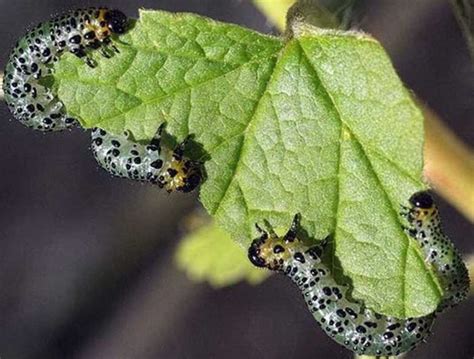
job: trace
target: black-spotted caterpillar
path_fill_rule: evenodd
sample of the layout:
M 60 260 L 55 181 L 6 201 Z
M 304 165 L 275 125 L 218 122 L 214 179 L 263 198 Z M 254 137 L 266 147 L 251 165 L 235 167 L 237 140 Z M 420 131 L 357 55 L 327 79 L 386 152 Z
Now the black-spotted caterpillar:
M 268 233 L 257 226 L 261 236 L 253 241 L 248 252 L 249 259 L 254 265 L 283 273 L 298 285 L 311 312 L 326 333 L 340 344 L 359 354 L 392 356 L 412 350 L 428 336 L 437 313 L 418 318 L 399 319 L 381 315 L 365 307 L 362 303 L 352 299 L 348 295 L 349 286 L 336 283 L 329 268 L 320 261 L 328 240 L 314 246 L 307 246 L 296 238 L 299 225 L 299 218 L 297 214 L 287 235 L 278 237 L 269 226 Z M 449 306 L 454 306 L 466 297 L 469 286 L 467 270 L 450 240 L 441 232 L 439 215 L 431 196 L 426 192 L 418 192 L 410 198 L 411 207 L 405 208 L 403 214 L 409 223 L 408 233 L 421 244 L 422 248 L 440 276 L 445 294 L 437 311 L 438 312 Z
M 4 86 L 5 99 L 14 117 L 27 126 L 41 131 L 58 131 L 74 126 L 77 120 L 67 114 L 63 104 L 52 90 L 42 85 L 41 80 L 53 71 L 52 65 L 64 51 L 68 51 L 81 58 L 92 68 L 96 65 L 88 53 L 88 49 L 98 49 L 103 56 L 108 57 L 119 50 L 111 43 L 111 34 L 123 34 L 128 26 L 128 19 L 121 11 L 102 8 L 87 8 L 73 11 L 40 24 L 20 39 L 10 55 L 6 68 Z M 125 136 L 115 136 L 95 128 L 92 132 L 92 150 L 99 164 L 114 175 L 154 183 L 170 192 L 175 190 L 185 192 L 193 190 L 201 181 L 200 164 L 192 161 L 183 156 L 184 142 L 173 151 L 161 147 L 159 138 L 155 139 L 152 144 L 144 145 L 131 141 Z
M 163 126 L 161 126 L 158 132 L 158 136 L 148 145 L 144 145 L 131 141 L 125 136 L 114 136 L 101 129 L 93 129 L 92 134 L 92 150 L 96 159 L 101 166 L 114 175 L 133 179 L 139 181 L 144 181 L 154 183 L 170 192 L 175 191 L 190 192 L 201 183 L 202 176 L 200 168 L 201 164 L 191 160 L 183 156 L 186 140 L 173 150 L 161 146 L 161 133 Z
M 104 56 L 109 57 L 112 51 L 117 51 L 110 38 L 112 33 L 119 34 L 124 33 L 127 28 L 128 19 L 123 13 L 117 10 L 109 10 L 105 8 L 90 8 L 88 9 L 76 10 L 42 23 L 35 27 L 19 40 L 11 53 L 5 70 L 3 87 L 5 100 L 15 118 L 27 126 L 41 131 L 57 131 L 72 127 L 76 123 L 75 119 L 67 115 L 64 105 L 50 89 L 42 85 L 41 80 L 52 72 L 52 63 L 66 50 L 85 60 L 92 68 L 95 64 L 86 51 L 90 49 L 99 49 Z
M 440 312 L 448 307 L 452 307 L 465 300 L 468 294 L 470 281 L 467 269 L 459 253 L 454 245 L 444 233 L 441 226 L 441 220 L 439 215 L 439 211 L 432 197 L 427 191 L 415 193 L 409 200 L 411 206 L 407 207 L 403 206 L 401 214 L 408 222 L 409 226 L 405 229 L 408 234 L 418 242 L 426 256 L 426 262 L 431 263 L 439 278 L 444 291 L 444 297 L 437 311 Z

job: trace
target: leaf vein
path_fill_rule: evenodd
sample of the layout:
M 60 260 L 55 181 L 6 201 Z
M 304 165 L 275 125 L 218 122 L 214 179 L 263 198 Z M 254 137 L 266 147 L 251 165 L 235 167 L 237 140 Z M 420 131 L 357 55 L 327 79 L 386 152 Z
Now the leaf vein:
M 250 127 L 254 119 L 262 100 L 266 93 L 272 80 L 273 74 L 277 63 L 274 59 L 271 70 L 269 70 L 272 75 L 270 75 L 261 93 L 261 95 L 257 101 L 249 117 L 248 118 L 248 122 L 242 132 L 242 141 L 238 153 L 238 158 L 235 164 L 233 174 L 224 190 L 220 200 L 217 201 L 217 206 L 213 213 L 216 214 L 219 210 L 228 193 L 231 186 L 236 177 L 238 170 L 241 164 L 242 157 L 242 153 L 245 145 L 245 137 L 246 133 Z

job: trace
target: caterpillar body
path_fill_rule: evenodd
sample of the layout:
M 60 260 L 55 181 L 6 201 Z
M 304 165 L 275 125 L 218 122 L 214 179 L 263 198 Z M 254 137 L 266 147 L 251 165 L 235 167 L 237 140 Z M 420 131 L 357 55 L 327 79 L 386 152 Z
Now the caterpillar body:
M 431 263 L 436 272 L 444 291 L 444 295 L 441 303 L 438 309 L 438 312 L 442 311 L 448 307 L 453 307 L 467 298 L 469 292 L 470 282 L 468 271 L 457 249 L 445 234 L 441 226 L 441 221 L 438 209 L 431 195 L 427 191 L 415 193 L 409 200 L 410 204 L 409 208 L 403 205 L 401 215 L 408 221 L 408 227 L 404 228 L 408 234 L 418 242 L 426 257 L 426 262 Z
M 118 10 L 109 10 L 105 8 L 87 8 L 73 11 L 39 24 L 18 41 L 11 53 L 5 70 L 3 87 L 5 100 L 14 117 L 26 126 L 43 131 L 57 131 L 69 128 L 76 124 L 76 120 L 67 114 L 63 104 L 52 91 L 41 83 L 41 79 L 52 73 L 52 63 L 56 61 L 63 52 L 68 51 L 81 58 L 91 67 L 95 66 L 94 61 L 89 57 L 88 49 L 99 49 L 103 56 L 110 57 L 113 51 L 118 51 L 111 42 L 111 34 L 123 34 L 127 28 L 128 18 Z
M 105 169 L 114 175 L 139 181 L 154 183 L 170 192 L 175 191 L 190 192 L 200 184 L 202 177 L 201 166 L 199 162 L 191 160 L 183 156 L 186 140 L 172 150 L 161 145 L 161 133 L 164 126 L 161 126 L 156 137 L 150 144 L 145 145 L 129 140 L 126 135 L 112 135 L 101 129 L 96 128 L 92 130 L 92 151 L 98 163 Z
M 327 243 L 327 238 L 318 245 L 308 246 L 297 239 L 299 224 L 299 214 L 294 218 L 291 228 L 284 237 L 278 237 L 269 226 L 267 232 L 256 226 L 261 236 L 253 241 L 248 251 L 248 257 L 254 265 L 282 273 L 289 277 L 301 290 L 308 307 L 314 317 L 326 333 L 341 345 L 359 354 L 393 356 L 412 350 L 427 338 L 436 317 L 436 312 L 420 318 L 399 319 L 382 315 L 367 308 L 360 302 L 353 299 L 348 295 L 349 287 L 336 282 L 330 270 L 321 260 Z M 410 198 L 411 207 L 404 207 L 404 217 L 408 220 L 409 226 L 408 231 L 416 240 L 427 241 L 422 248 L 439 273 L 446 273 L 441 277 L 445 293 L 437 312 L 457 304 L 466 296 L 469 285 L 466 268 L 451 243 L 441 232 L 437 210 L 429 194 L 425 192 L 418 192 Z

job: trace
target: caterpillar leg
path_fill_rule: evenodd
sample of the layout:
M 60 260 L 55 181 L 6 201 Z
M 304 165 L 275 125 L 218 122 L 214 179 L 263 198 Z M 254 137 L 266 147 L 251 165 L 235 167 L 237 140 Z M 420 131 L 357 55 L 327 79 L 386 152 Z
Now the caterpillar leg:
M 163 185 L 169 193 L 176 189 L 183 192 L 189 192 L 199 185 L 202 179 L 202 173 L 200 169 L 202 167 L 202 163 L 198 161 L 193 161 L 183 155 L 190 138 L 189 136 L 179 144 L 173 151 L 169 163 L 169 167 L 163 175 L 162 181 L 167 184 Z
M 89 49 L 98 50 L 101 55 L 106 58 L 110 58 L 114 56 L 114 54 L 119 53 L 118 48 L 113 44 L 112 40 L 108 37 L 101 40 L 94 35 L 94 38 L 90 39 L 86 46 L 81 46 L 76 56 L 83 58 L 89 57 L 86 52 L 86 48 Z M 74 52 L 75 50 L 71 51 Z
M 120 53 L 119 49 L 115 46 L 113 42 L 110 38 L 107 38 L 103 40 L 103 46 L 111 50 L 115 53 Z
M 268 236 L 268 234 L 264 229 L 260 227 L 258 223 L 255 223 L 255 226 L 258 233 L 262 236 Z
M 89 68 L 93 68 L 97 67 L 97 62 L 89 56 L 86 55 L 83 59 L 87 66 L 91 67 Z
M 403 205 L 400 205 L 401 210 L 400 210 L 399 214 L 404 217 L 410 216 L 409 215 L 411 211 L 411 208 L 407 206 Z
M 120 53 L 119 49 L 113 44 L 111 44 L 110 47 L 115 53 Z
M 173 152 L 173 154 L 177 159 L 181 159 L 184 155 L 185 150 L 188 145 L 188 144 L 192 137 L 191 135 L 188 135 L 183 141 L 176 146 Z M 160 126 L 160 135 L 163 130 Z
M 95 48 L 99 48 L 99 52 L 103 57 L 107 58 L 111 58 L 117 53 L 119 53 L 119 51 L 115 45 L 110 41 L 106 41 L 110 39 L 107 39 L 100 43 L 97 43 L 97 47 Z
M 293 219 L 291 226 L 287 233 L 285 234 L 284 238 L 285 242 L 293 242 L 296 238 L 298 229 L 300 225 L 301 217 L 301 215 L 300 214 L 296 214 Z
M 90 57 L 87 53 L 84 47 L 85 46 L 80 45 L 80 46 L 74 48 L 70 50 L 70 52 L 80 59 L 84 61 L 90 68 L 95 68 L 97 65 L 96 61 Z
M 99 51 L 102 56 L 106 58 L 111 58 L 112 56 L 107 50 L 105 47 L 101 47 Z

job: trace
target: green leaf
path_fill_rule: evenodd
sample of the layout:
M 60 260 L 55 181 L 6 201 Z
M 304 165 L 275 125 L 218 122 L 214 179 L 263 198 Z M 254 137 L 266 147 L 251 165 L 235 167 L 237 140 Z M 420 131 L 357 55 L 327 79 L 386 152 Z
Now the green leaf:
M 251 284 L 258 284 L 268 277 L 269 272 L 255 267 L 248 260 L 244 250 L 231 239 L 228 233 L 219 228 L 215 223 L 210 223 L 186 236 L 179 244 L 176 254 L 176 262 L 179 267 L 187 273 L 190 278 L 197 281 L 206 281 L 214 287 L 219 288 L 231 285 L 243 280 Z
M 118 134 L 127 129 L 137 140 L 150 140 L 163 120 L 167 122 L 167 131 L 179 141 L 192 133 L 210 157 L 205 166 L 208 178 L 201 188 L 200 198 L 205 208 L 236 241 L 245 247 L 255 235 L 254 223 L 266 219 L 276 227 L 287 228 L 296 212 L 302 213 L 302 224 L 308 235 L 317 240 L 332 234 L 334 239 L 333 269 L 346 275 L 352 282 L 354 296 L 379 313 L 401 317 L 422 316 L 435 310 L 442 294 L 435 275 L 425 262 L 417 244 L 403 232 L 399 209 L 414 192 L 425 188 L 422 178 L 423 118 L 397 76 L 387 55 L 378 42 L 364 34 L 323 30 L 299 23 L 293 23 L 293 38 L 285 40 L 260 34 L 240 27 L 189 14 L 173 14 L 157 11 L 141 11 L 139 20 L 128 34 L 120 38 L 120 54 L 111 59 L 104 59 L 95 53 L 99 66 L 92 70 L 71 55 L 61 57 L 55 75 L 55 85 L 69 112 L 80 117 L 84 127 L 97 126 Z

